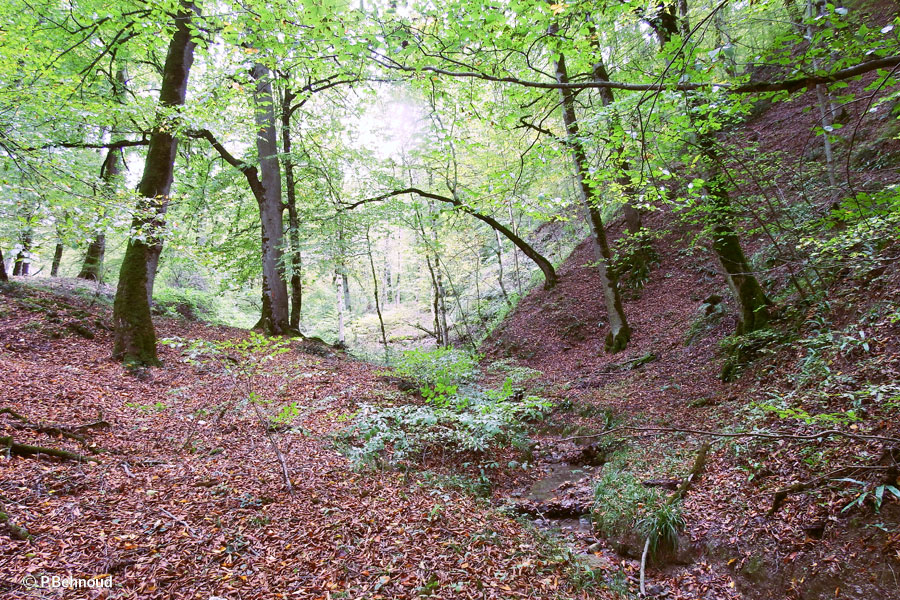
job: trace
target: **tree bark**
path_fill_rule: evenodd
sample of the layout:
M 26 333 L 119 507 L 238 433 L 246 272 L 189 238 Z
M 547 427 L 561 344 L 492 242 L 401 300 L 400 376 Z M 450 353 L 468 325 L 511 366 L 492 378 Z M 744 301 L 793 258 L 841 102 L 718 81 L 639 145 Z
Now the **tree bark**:
M 380 329 L 386 362 L 389 356 L 389 350 L 385 327 L 381 309 L 381 305 L 379 296 L 378 279 L 373 258 L 372 251 L 371 242 L 368 229 L 366 229 L 366 236 L 367 250 L 370 266 L 373 284 L 375 307 L 379 322 Z
M 51 268 L 50 277 L 58 277 L 58 273 L 63 253 L 64 248 L 62 243 L 59 239 L 55 245 L 54 256 L 51 264 Z
M 285 175 L 287 206 L 289 217 L 289 235 L 291 258 L 291 273 L 290 284 L 291 306 L 289 320 L 290 327 L 299 331 L 302 312 L 302 258 L 299 235 L 299 220 L 296 203 L 296 186 L 292 153 L 292 141 L 290 129 L 292 110 L 291 102 L 297 97 L 289 90 L 285 90 L 281 109 L 282 144 L 284 156 L 283 160 Z
M 270 69 L 260 64 L 255 64 L 250 74 L 256 82 L 254 93 L 255 108 L 254 112 L 257 128 L 256 145 L 260 163 L 259 172 L 260 189 L 255 194 L 259 207 L 261 222 L 263 290 L 263 304 L 261 318 L 257 326 L 270 335 L 291 334 L 288 293 L 284 275 L 283 252 L 283 220 L 284 204 L 282 200 L 281 177 L 276 134 L 276 126 Z
M 769 302 L 761 286 L 750 268 L 736 232 L 727 221 L 732 208 L 731 201 L 722 172 L 722 167 L 716 151 L 716 141 L 711 131 L 703 131 L 696 136 L 705 164 L 703 174 L 710 200 L 709 224 L 712 230 L 712 248 L 723 270 L 726 281 L 739 307 L 738 317 L 739 321 L 736 333 L 740 335 L 764 328 L 769 321 L 768 308 Z M 655 28 L 662 47 L 679 31 L 679 22 L 682 31 L 689 29 L 685 5 L 679 7 L 680 19 L 666 22 Z M 668 13 L 675 14 L 674 4 L 670 4 Z M 695 101 L 688 99 L 689 106 L 695 105 Z
M 120 272 L 114 305 L 113 318 L 115 330 L 113 356 L 128 363 L 152 365 L 158 364 L 155 333 L 150 312 L 150 301 L 155 270 L 159 254 L 155 247 L 162 248 L 158 233 L 163 224 L 171 187 L 178 142 L 172 133 L 173 123 L 164 120 L 152 132 L 142 177 L 138 190 L 141 197 L 132 225 L 134 231 L 144 233 L 144 237 L 133 236 L 128 243 Z M 191 4 L 183 4 L 175 19 L 175 32 L 169 46 L 163 72 L 159 101 L 160 106 L 166 109 L 184 105 L 188 80 L 196 45 L 189 26 L 194 8 Z
M 104 232 L 98 231 L 93 239 L 90 243 L 86 252 L 84 262 L 81 270 L 78 275 L 78 278 L 94 281 L 101 281 L 102 266 L 105 255 L 106 240 Z
M 2 250 L 0 250 L 0 282 L 8 282 L 8 276 L 4 260 L 2 253 Z
M 588 162 L 584 148 L 579 138 L 579 129 L 575 107 L 575 94 L 569 89 L 560 89 L 564 124 L 568 138 L 568 147 L 572 156 L 578 192 L 588 213 L 596 261 L 606 306 L 610 329 L 605 341 L 605 350 L 609 353 L 615 353 L 625 349 L 630 339 L 631 333 L 623 307 L 616 274 L 609 266 L 612 258 L 594 188 L 588 180 Z M 559 83 L 568 83 L 568 77 L 564 56 L 560 55 L 556 63 L 556 78 Z
M 32 244 L 32 233 L 30 229 L 26 229 L 20 233 L 21 248 L 16 255 L 13 268 L 13 276 L 28 276 L 30 269 L 30 260 L 29 256 Z

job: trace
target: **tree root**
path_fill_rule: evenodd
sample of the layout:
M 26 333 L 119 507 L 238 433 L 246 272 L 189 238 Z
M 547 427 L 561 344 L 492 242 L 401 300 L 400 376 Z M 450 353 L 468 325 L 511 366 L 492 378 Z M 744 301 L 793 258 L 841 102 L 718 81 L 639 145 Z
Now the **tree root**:
M 40 454 L 56 457 L 65 460 L 69 460 L 79 462 L 98 461 L 94 458 L 90 458 L 80 454 L 60 449 L 29 445 L 16 443 L 11 436 L 0 436 L 0 447 L 5 448 L 12 455 L 24 457 L 29 457 Z

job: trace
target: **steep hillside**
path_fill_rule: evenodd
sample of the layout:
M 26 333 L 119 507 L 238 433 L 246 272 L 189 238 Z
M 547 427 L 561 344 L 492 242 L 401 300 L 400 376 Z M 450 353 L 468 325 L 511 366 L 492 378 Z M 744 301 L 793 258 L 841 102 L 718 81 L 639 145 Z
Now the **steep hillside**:
M 596 443 L 605 457 L 617 456 L 615 471 L 652 485 L 681 480 L 701 454 L 705 459 L 684 501 L 685 539 L 681 540 L 682 555 L 650 569 L 655 592 L 685 598 L 737 596 L 751 598 L 900 598 L 900 494 L 895 498 L 900 452 L 900 250 L 895 238 L 868 228 L 845 230 L 849 242 L 843 258 L 828 263 L 821 281 L 828 293 L 800 296 L 790 285 L 791 264 L 772 262 L 772 238 L 761 228 L 746 240 L 745 249 L 759 267 L 773 303 L 771 332 L 752 338 L 729 338 L 736 326 L 733 303 L 716 262 L 694 229 L 666 211 L 648 214 L 646 226 L 666 233 L 653 244 L 661 260 L 642 289 L 626 292 L 625 310 L 635 333 L 625 353 L 604 354 L 604 305 L 589 239 L 577 247 L 561 267 L 558 287 L 531 292 L 484 344 L 487 361 L 512 360 L 542 372 L 550 393 L 573 407 L 544 439 L 544 471 L 553 474 L 554 454 L 584 451 L 585 444 Z M 753 117 L 726 134 L 732 144 L 756 144 L 760 155 L 793 167 L 778 179 L 743 178 L 735 201 L 744 207 L 769 193 L 824 220 L 834 205 L 821 180 L 803 174 L 820 170 L 821 140 L 809 134 L 814 122 L 815 95 L 808 93 L 789 102 L 758 107 Z M 863 100 L 845 106 L 841 118 L 846 127 L 837 150 L 839 169 L 852 173 L 845 194 L 878 191 L 898 182 L 897 102 L 872 109 L 863 90 L 871 78 L 850 85 Z M 561 486 L 549 497 L 592 510 L 597 524 L 597 490 L 610 483 L 608 463 Z M 601 534 L 595 527 L 581 547 L 603 556 L 640 558 L 642 538 Z M 725 364 L 736 356 L 746 364 L 729 382 L 721 379 Z M 621 236 L 623 223 L 611 223 L 612 239 Z M 518 493 L 526 493 L 533 481 L 517 481 Z

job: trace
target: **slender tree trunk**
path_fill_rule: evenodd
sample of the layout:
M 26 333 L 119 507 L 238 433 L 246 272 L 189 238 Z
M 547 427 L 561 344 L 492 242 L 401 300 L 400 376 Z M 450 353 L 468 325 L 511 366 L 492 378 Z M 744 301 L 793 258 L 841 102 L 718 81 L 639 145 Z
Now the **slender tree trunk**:
M 341 277 L 339 272 L 335 271 L 333 280 L 336 285 L 336 303 L 338 315 L 338 343 L 343 346 L 346 342 L 345 335 L 345 306 L 343 292 L 343 278 Z
M 153 279 L 158 253 L 153 248 L 161 243 L 155 241 L 167 207 L 172 181 L 178 141 L 171 133 L 174 125 L 166 119 L 152 131 L 143 174 L 138 190 L 141 197 L 134 219 L 132 229 L 150 233 L 147 238 L 132 237 L 128 243 L 120 272 L 113 313 L 115 331 L 113 357 L 130 363 L 145 364 L 158 364 L 155 333 L 150 312 Z M 169 46 L 164 68 L 159 103 L 165 109 L 184 105 L 189 74 L 193 61 L 195 43 L 189 26 L 194 7 L 183 3 L 182 8 L 175 17 L 175 32 Z
M 367 251 L 370 265 L 373 284 L 375 307 L 378 318 L 386 362 L 389 357 L 389 350 L 385 327 L 381 309 L 381 305 L 379 296 L 378 279 L 374 263 L 372 252 L 371 242 L 368 227 L 365 234 L 367 246 Z
M 8 273 L 7 275 L 6 267 L 2 253 L 2 250 L 0 250 L 0 282 L 8 282 Z
M 288 295 L 284 276 L 283 253 L 283 219 L 284 205 L 282 200 L 281 179 L 276 133 L 276 126 L 270 70 L 260 64 L 256 64 L 250 73 L 256 82 L 254 94 L 255 106 L 254 114 L 257 127 L 256 145 L 260 163 L 259 172 L 260 194 L 256 194 L 260 212 L 261 224 L 262 270 L 263 277 L 262 290 L 262 314 L 257 326 L 270 335 L 291 333 Z
M 560 92 L 564 122 L 568 138 L 568 146 L 572 156 L 577 187 L 582 203 L 588 211 L 596 262 L 606 306 L 610 329 L 605 341 L 606 352 L 614 353 L 624 350 L 630 340 L 631 332 L 623 307 L 616 274 L 608 267 L 612 259 L 595 191 L 588 179 L 588 161 L 582 144 L 579 139 L 579 128 L 575 108 L 575 97 L 571 90 L 561 88 Z M 559 83 L 569 83 L 564 56 L 560 55 L 556 63 L 556 78 Z
M 635 235 L 639 234 L 643 227 L 641 210 L 634 205 L 639 196 L 629 174 L 631 166 L 626 154 L 624 144 L 620 143 L 611 149 L 616 172 L 616 182 L 620 189 L 625 201 L 623 208 L 627 229 L 630 234 Z M 638 273 L 648 272 L 652 251 L 648 244 L 648 239 L 640 239 L 640 244 L 632 258 L 631 268 Z M 598 59 L 594 66 L 593 75 L 595 81 L 609 81 L 609 76 L 602 58 L 598 51 Z M 601 88 L 599 92 L 602 105 L 608 108 L 615 102 L 612 88 Z M 618 124 L 618 115 L 613 111 L 612 121 L 610 125 L 611 132 Z
M 100 281 L 102 277 L 102 269 L 105 256 L 106 242 L 105 232 L 102 226 L 98 226 L 93 239 L 88 246 L 78 278 L 94 281 Z M 109 148 L 101 166 L 102 192 L 110 203 L 114 202 L 116 192 L 116 188 L 120 181 L 124 162 L 121 149 Z M 124 101 L 126 86 L 127 75 L 124 68 L 118 68 L 116 76 L 116 86 L 114 99 L 119 102 Z
M 498 282 L 503 297 L 507 305 L 511 308 L 512 304 L 504 284 L 504 276 L 502 256 L 502 242 L 499 231 L 495 230 L 497 245 L 496 255 L 497 259 L 499 272 L 498 275 Z
M 59 269 L 63 253 L 64 248 L 61 240 L 58 240 L 55 246 L 54 255 L 51 265 L 51 269 L 50 276 L 54 278 L 58 276 Z
M 292 156 L 292 141 L 290 129 L 292 110 L 291 104 L 296 97 L 290 90 L 286 90 L 282 102 L 281 120 L 282 130 L 282 144 L 284 155 L 283 161 L 285 172 L 286 195 L 289 218 L 289 236 L 291 256 L 291 269 L 290 288 L 291 294 L 290 327 L 299 331 L 302 312 L 302 259 L 299 235 L 299 221 L 296 200 L 296 185 L 294 171 L 294 164 Z
M 703 174 L 710 200 L 709 223 L 712 233 L 712 248 L 723 269 L 726 281 L 739 306 L 737 334 L 743 334 L 763 328 L 768 324 L 768 300 L 761 286 L 750 268 L 736 232 L 728 222 L 732 210 L 731 201 L 722 172 L 722 168 L 716 149 L 716 141 L 712 132 L 707 131 L 697 134 L 697 144 L 701 150 L 705 164 Z M 662 47 L 679 31 L 679 20 L 682 30 L 689 28 L 685 9 L 680 19 L 675 21 L 665 20 L 658 23 L 650 22 L 656 31 Z M 674 10 L 667 10 L 665 14 L 674 14 Z M 693 108 L 694 102 L 689 100 L 687 104 Z
M 32 232 L 29 228 L 21 232 L 20 237 L 21 248 L 17 254 L 14 262 L 13 273 L 14 276 L 28 276 L 30 269 L 30 253 L 32 245 Z

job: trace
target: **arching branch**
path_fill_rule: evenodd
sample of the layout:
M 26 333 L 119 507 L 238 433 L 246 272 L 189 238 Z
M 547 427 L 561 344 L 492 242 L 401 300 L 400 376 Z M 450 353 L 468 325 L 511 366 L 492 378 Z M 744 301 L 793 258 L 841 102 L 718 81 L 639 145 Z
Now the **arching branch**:
M 508 239 L 540 268 L 545 278 L 544 289 L 551 289 L 557 284 L 558 277 L 552 264 L 530 245 L 508 228 L 493 218 L 478 211 L 468 206 L 458 199 L 426 191 L 413 187 L 399 190 L 394 190 L 378 196 L 358 201 L 354 203 L 343 203 L 344 210 L 351 210 L 365 204 L 382 201 L 389 198 L 408 194 L 412 194 L 453 205 L 457 209 L 468 214 L 485 223 Z

